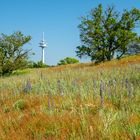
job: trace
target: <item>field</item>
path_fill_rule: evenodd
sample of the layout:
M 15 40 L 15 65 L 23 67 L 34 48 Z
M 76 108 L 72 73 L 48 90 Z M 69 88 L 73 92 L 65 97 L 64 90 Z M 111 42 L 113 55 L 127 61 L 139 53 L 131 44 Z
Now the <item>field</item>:
M 120 60 L 115 60 L 97 65 L 90 63 L 85 64 L 71 65 L 40 69 L 28 69 L 22 72 L 15 72 L 15 74 L 9 77 L 0 77 L 0 140 L 73 140 L 140 140 L 140 55 L 124 58 Z

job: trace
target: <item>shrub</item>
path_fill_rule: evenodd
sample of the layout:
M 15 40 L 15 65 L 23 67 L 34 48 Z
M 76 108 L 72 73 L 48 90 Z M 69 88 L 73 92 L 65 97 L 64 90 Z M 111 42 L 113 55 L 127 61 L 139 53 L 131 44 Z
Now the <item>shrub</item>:
M 26 106 L 26 102 L 22 99 L 21 99 L 17 101 L 16 101 L 13 106 L 14 108 L 15 109 L 20 110 L 24 110 Z
M 37 63 L 33 62 L 32 68 L 44 68 L 49 66 L 43 63 L 41 62 L 43 61 L 38 61 Z
M 79 63 L 79 60 L 75 59 L 76 58 L 67 57 L 63 59 L 59 61 L 60 62 L 56 65 L 61 65 L 72 64 Z

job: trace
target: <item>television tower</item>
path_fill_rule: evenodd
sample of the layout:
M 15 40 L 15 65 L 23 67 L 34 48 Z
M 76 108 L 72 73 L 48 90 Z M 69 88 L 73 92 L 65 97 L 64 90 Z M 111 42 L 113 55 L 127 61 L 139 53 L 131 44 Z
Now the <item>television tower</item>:
M 44 65 L 45 61 L 45 52 L 44 51 L 47 46 L 47 44 L 44 39 L 44 33 L 43 31 L 42 38 L 42 39 L 40 43 L 39 42 L 39 47 L 43 48 L 42 49 L 42 62 Z

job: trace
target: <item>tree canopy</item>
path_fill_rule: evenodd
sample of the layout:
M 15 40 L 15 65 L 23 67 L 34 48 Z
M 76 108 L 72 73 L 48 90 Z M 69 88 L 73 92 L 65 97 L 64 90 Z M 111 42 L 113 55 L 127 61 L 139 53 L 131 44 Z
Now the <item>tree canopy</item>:
M 140 42 L 140 38 L 139 36 L 134 30 L 140 23 L 140 10 L 135 8 L 131 9 L 130 11 L 126 10 L 124 10 L 122 14 L 116 11 L 114 6 L 110 6 L 106 9 L 104 10 L 102 5 L 100 4 L 99 3 L 98 7 L 93 9 L 90 14 L 86 16 L 81 18 L 81 22 L 79 26 L 80 32 L 81 46 L 78 46 L 76 52 L 79 57 L 87 56 L 90 57 L 92 61 L 100 62 L 113 59 L 115 55 L 119 58 L 120 58 L 128 52 L 132 48 L 127 46 L 134 42 Z
M 131 44 L 130 44 L 126 47 L 129 47 L 126 49 L 128 49 L 127 53 L 128 55 L 132 55 L 139 54 L 140 52 L 140 43 L 135 42 Z
M 0 39 L 0 75 L 3 75 L 7 73 L 11 73 L 15 70 L 23 68 L 25 68 L 25 67 L 27 63 L 28 56 L 29 50 L 25 50 L 23 49 L 23 45 L 27 43 L 31 40 L 31 36 L 25 36 L 20 32 L 15 32 L 11 35 L 1 34 Z
M 59 61 L 58 65 L 62 65 L 71 64 L 79 63 L 79 60 L 75 59 L 76 58 L 67 57 Z

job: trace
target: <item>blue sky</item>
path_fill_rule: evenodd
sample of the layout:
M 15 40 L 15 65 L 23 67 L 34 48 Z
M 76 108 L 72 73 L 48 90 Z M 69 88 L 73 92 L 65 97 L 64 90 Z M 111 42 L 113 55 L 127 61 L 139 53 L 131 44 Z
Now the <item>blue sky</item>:
M 32 37 L 31 43 L 27 45 L 29 49 L 32 49 L 32 52 L 35 52 L 35 55 L 30 57 L 31 60 L 38 61 L 41 59 L 41 49 L 37 46 L 41 39 L 42 32 L 45 32 L 45 39 L 49 45 L 45 50 L 45 60 L 47 64 L 51 65 L 55 65 L 61 59 L 68 56 L 71 57 L 76 57 L 75 50 L 76 50 L 76 46 L 80 45 L 79 32 L 77 27 L 80 22 L 80 17 L 89 13 L 91 9 L 95 7 L 101 2 L 105 8 L 106 7 L 111 4 L 115 5 L 117 10 L 121 12 L 124 9 L 130 9 L 133 7 L 140 8 L 140 0 L 0 0 L 0 33 L 10 34 L 16 31 L 22 31 L 26 35 L 31 35 Z M 82 59 L 81 62 L 89 61 L 89 59 Z M 136 31 L 140 33 L 140 29 Z

